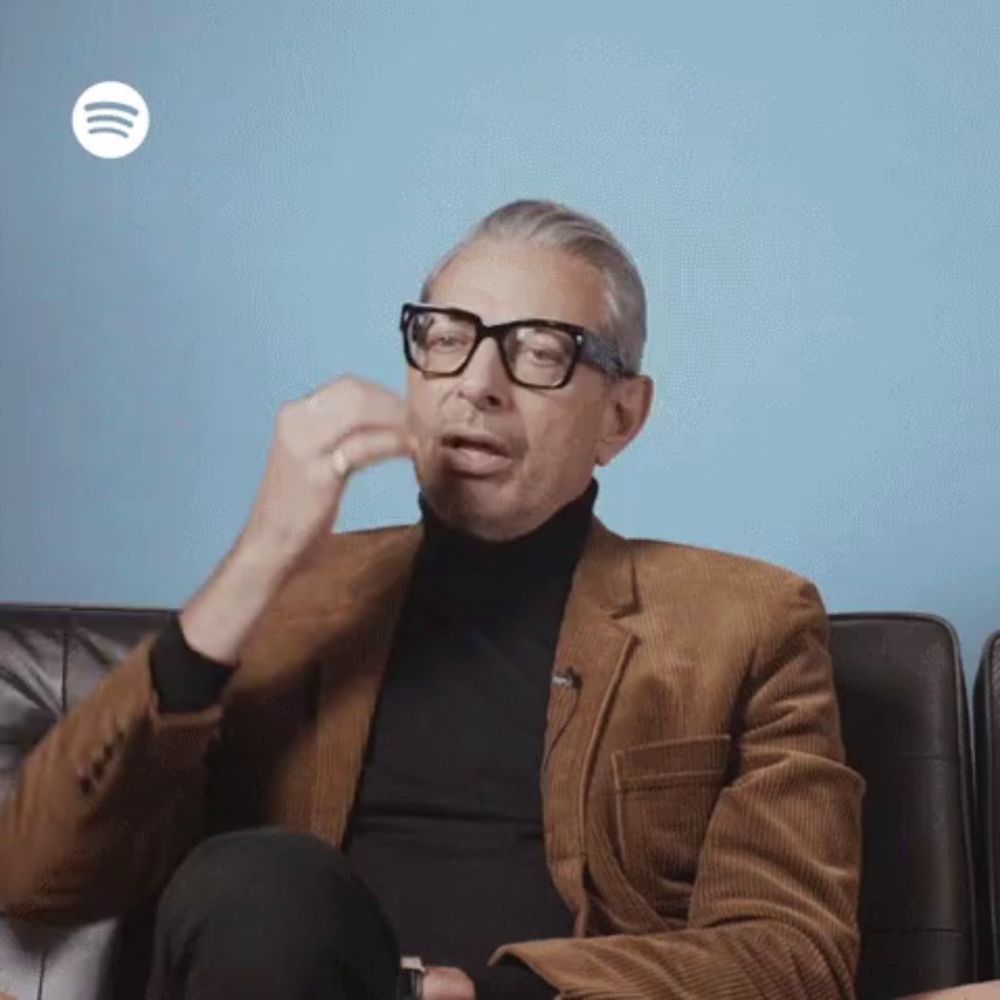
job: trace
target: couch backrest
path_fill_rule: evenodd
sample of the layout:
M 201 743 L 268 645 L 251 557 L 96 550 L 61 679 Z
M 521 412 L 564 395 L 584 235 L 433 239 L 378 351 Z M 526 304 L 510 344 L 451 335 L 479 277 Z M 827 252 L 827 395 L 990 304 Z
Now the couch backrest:
M 1000 838 L 1000 789 L 996 786 L 1000 776 L 1000 630 L 988 637 L 984 645 L 975 681 L 973 694 L 977 795 L 977 837 L 983 885 L 980 894 L 980 913 L 982 949 L 984 956 L 984 975 L 1000 978 Z
M 831 649 L 848 761 L 867 781 L 864 815 L 864 864 L 859 915 L 863 938 L 858 987 L 861 998 L 887 998 L 970 982 L 977 976 L 976 893 L 972 839 L 973 791 L 967 699 L 957 637 L 947 621 L 931 615 L 866 613 L 831 615 Z

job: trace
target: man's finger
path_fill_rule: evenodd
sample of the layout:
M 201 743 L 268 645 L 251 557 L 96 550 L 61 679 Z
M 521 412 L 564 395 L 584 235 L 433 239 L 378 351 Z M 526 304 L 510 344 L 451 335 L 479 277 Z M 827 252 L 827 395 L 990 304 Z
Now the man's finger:
M 383 387 L 348 377 L 324 387 L 303 400 L 304 411 L 308 416 L 308 433 L 318 450 L 327 450 L 333 447 L 345 433 L 383 428 L 400 428 L 405 434 L 411 421 L 405 401 Z
M 306 408 L 313 413 L 341 414 L 345 411 L 364 412 L 370 422 L 393 422 L 406 417 L 406 403 L 403 398 L 382 385 L 352 376 L 341 376 L 320 387 L 304 398 Z
M 404 427 L 355 431 L 337 443 L 336 447 L 323 453 L 335 475 L 344 478 L 351 473 L 392 458 L 413 456 L 417 440 Z

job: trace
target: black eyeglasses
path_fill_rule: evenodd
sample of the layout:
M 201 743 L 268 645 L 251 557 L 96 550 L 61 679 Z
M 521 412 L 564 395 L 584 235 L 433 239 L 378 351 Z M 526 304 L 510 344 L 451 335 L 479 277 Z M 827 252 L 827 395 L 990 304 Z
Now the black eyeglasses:
M 529 388 L 558 389 L 569 382 L 580 359 L 612 377 L 630 376 L 616 348 L 604 338 L 578 325 L 552 320 L 529 318 L 488 326 L 474 313 L 458 308 L 404 302 L 400 322 L 406 360 L 411 367 L 431 376 L 455 376 L 463 371 L 481 342 L 488 337 L 496 339 L 507 375 L 513 383 Z

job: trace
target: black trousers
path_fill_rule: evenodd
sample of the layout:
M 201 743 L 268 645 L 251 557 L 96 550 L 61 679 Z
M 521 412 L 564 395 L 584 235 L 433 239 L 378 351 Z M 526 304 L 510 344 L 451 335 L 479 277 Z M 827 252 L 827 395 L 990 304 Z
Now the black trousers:
M 202 841 L 181 863 L 160 897 L 154 930 L 152 970 L 145 1000 L 396 1000 L 400 958 L 395 934 L 372 892 L 350 868 L 341 853 L 314 836 L 269 827 L 222 834 Z

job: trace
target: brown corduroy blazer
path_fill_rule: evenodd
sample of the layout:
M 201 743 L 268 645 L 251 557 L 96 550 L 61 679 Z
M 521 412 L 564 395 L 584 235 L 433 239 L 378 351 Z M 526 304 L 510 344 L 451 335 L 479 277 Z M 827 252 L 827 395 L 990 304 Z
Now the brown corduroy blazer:
M 859 943 L 856 923 L 863 782 L 844 762 L 822 601 L 810 582 L 764 562 L 667 542 L 624 539 L 595 518 L 574 578 L 558 641 L 554 669 L 576 671 L 578 686 L 552 685 L 544 740 L 543 787 L 545 846 L 551 877 L 575 918 L 572 938 L 505 943 L 494 955 L 516 955 L 568 998 L 852 998 Z M 105 918 L 149 902 L 200 836 L 235 827 L 272 824 L 313 832 L 336 846 L 343 840 L 393 630 L 423 529 L 412 525 L 328 536 L 286 584 L 244 646 L 221 705 L 197 713 L 161 716 L 149 672 L 150 633 L 33 751 L 0 814 L 0 900 L 16 914 L 61 922 Z

